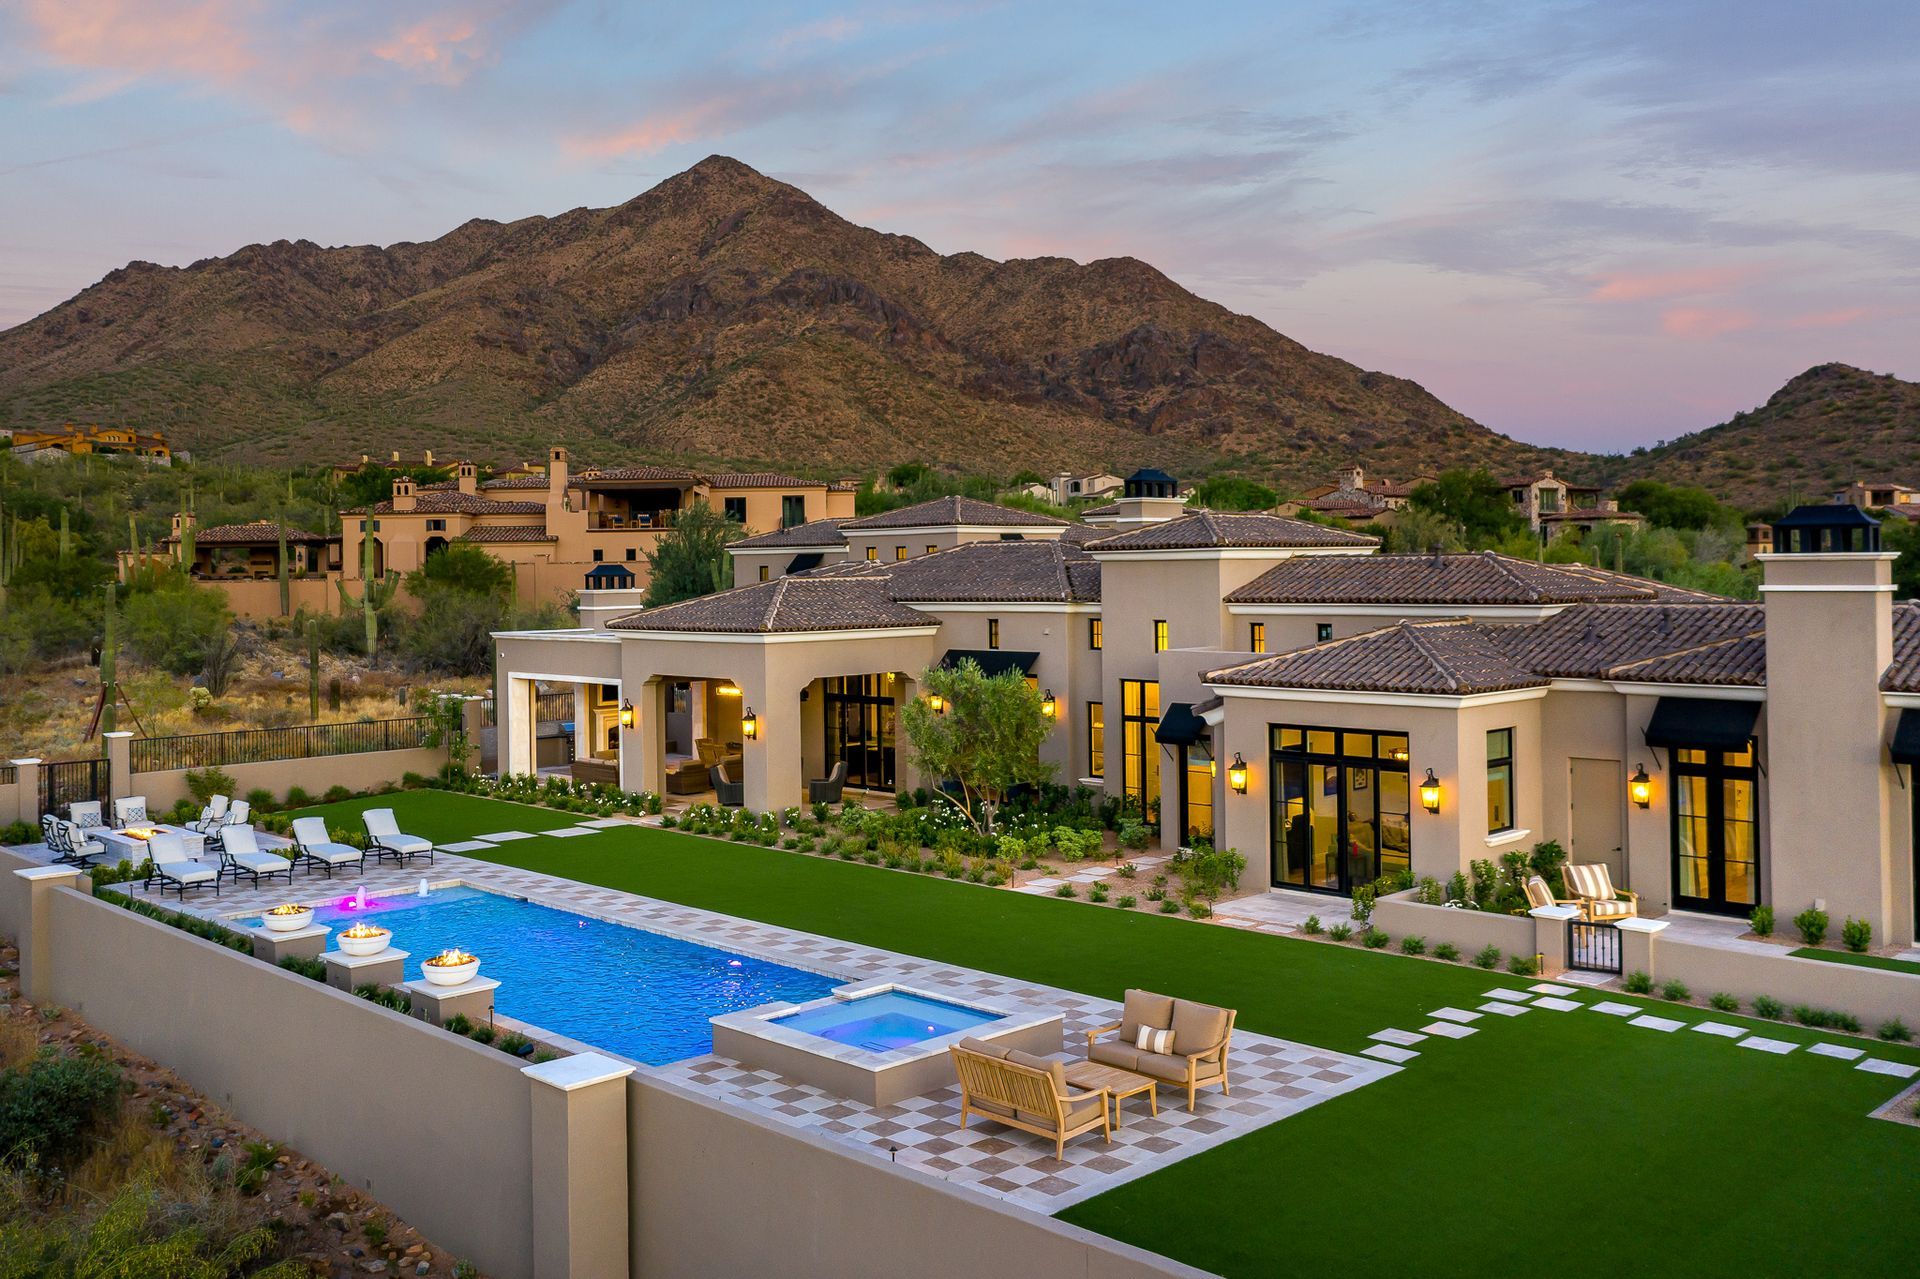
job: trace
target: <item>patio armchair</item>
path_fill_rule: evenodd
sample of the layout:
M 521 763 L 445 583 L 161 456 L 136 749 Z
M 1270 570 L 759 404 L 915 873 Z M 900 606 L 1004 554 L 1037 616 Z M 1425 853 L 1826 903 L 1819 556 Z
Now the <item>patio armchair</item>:
M 402 864 L 410 857 L 424 855 L 431 864 L 435 845 L 425 839 L 400 832 L 392 808 L 368 809 L 361 815 L 368 835 L 368 851 L 380 859 L 390 855 Z
M 52 814 L 44 814 L 41 820 L 43 838 L 56 863 L 68 863 L 84 867 L 89 857 L 106 855 L 106 845 L 100 841 L 87 838 L 84 831 L 72 822 L 64 821 Z
M 837 804 L 841 802 L 847 773 L 847 766 L 844 759 L 836 762 L 826 779 L 808 780 L 808 795 L 809 803 L 821 803 Z
M 293 881 L 294 861 L 260 848 L 256 833 L 249 826 L 225 827 L 217 834 L 221 847 L 221 873 L 231 875 L 236 883 L 243 874 L 250 877 L 254 887 L 258 887 L 263 876 L 270 880 L 274 876 L 284 874 L 290 886 Z
M 960 1128 L 965 1129 L 972 1115 L 1056 1141 L 1056 1158 L 1063 1158 L 1066 1140 L 1098 1129 L 1110 1145 L 1113 1133 L 1104 1089 L 1075 1091 L 1066 1083 L 1063 1062 L 1009 1049 L 967 1037 L 950 1047 L 961 1089 Z
M 310 872 L 315 866 L 324 869 L 329 879 L 335 869 L 351 866 L 357 869 L 364 869 L 365 851 L 332 840 L 323 819 L 316 817 L 301 817 L 292 822 L 292 838 L 300 857 L 308 863 Z
M 147 840 L 148 858 L 145 886 L 150 890 L 154 879 L 160 880 L 162 896 L 170 885 L 177 889 L 183 901 L 188 889 L 212 885 L 217 897 L 220 890 L 220 871 L 188 857 L 184 843 L 178 834 L 168 831 L 157 831 Z
M 1574 894 L 1574 901 L 1588 922 L 1599 922 L 1638 917 L 1638 897 L 1634 892 L 1616 890 L 1612 884 L 1608 867 L 1605 863 L 1579 864 L 1568 863 L 1563 870 L 1567 889 Z
M 1196 1092 L 1201 1088 L 1219 1085 L 1230 1097 L 1228 1058 L 1236 1011 L 1134 989 L 1125 991 L 1121 1022 L 1087 1031 L 1087 1060 L 1129 1071 L 1187 1090 L 1188 1111 L 1196 1109 Z M 1170 1040 L 1156 1049 L 1142 1031 L 1171 1032 Z M 1100 1043 L 1101 1037 L 1118 1032 L 1117 1039 Z
M 75 802 L 69 805 L 69 821 L 83 830 L 94 827 L 101 827 L 105 825 L 100 800 Z
M 709 769 L 709 776 L 715 792 L 717 803 L 724 806 L 740 807 L 744 805 L 744 781 L 733 781 L 729 775 L 728 766 L 723 764 L 716 764 Z
M 1536 874 L 1528 877 L 1522 884 L 1530 910 L 1556 906 L 1581 906 L 1580 902 L 1576 899 L 1555 898 L 1544 878 Z
M 116 824 L 122 828 L 149 821 L 146 798 L 142 796 L 128 796 L 114 799 L 114 808 Z
M 228 796 L 216 793 L 210 797 L 209 803 L 203 807 L 198 817 L 186 824 L 187 829 L 208 835 L 224 824 L 228 812 L 230 800 Z

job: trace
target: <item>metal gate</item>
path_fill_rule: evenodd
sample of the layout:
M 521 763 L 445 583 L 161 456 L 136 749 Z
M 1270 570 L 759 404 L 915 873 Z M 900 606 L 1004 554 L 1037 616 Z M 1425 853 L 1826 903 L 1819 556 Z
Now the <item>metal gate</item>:
M 1622 971 L 1622 949 L 1619 929 L 1614 924 L 1569 920 L 1568 962 L 1570 969 L 1619 975 Z
M 39 812 L 67 815 L 68 806 L 76 802 L 99 801 L 104 805 L 109 797 L 109 765 L 105 758 L 97 757 L 77 760 L 43 762 L 39 768 Z

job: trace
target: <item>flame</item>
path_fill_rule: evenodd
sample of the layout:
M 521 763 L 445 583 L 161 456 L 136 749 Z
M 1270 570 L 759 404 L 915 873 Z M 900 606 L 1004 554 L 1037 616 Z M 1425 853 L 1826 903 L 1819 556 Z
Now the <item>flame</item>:
M 293 903 L 284 903 L 270 909 L 265 913 L 276 916 L 288 916 L 300 914 L 310 908 Z
M 354 925 L 343 931 L 342 936 L 357 939 L 367 939 L 387 934 L 388 930 L 367 922 L 362 922 Z
M 436 966 L 452 967 L 476 961 L 476 956 L 461 950 L 457 947 L 451 947 L 423 962 Z

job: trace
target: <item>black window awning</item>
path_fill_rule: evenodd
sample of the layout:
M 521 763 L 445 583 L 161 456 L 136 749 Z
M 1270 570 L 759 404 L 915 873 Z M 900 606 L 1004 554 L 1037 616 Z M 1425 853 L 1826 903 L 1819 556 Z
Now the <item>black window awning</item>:
M 1031 676 L 1040 654 L 1034 651 L 952 649 L 947 651 L 938 664 L 945 669 L 955 666 L 963 659 L 972 660 L 989 678 L 1010 671 L 1018 671 L 1021 675 Z
M 823 554 L 819 552 L 803 552 L 792 557 L 785 569 L 787 574 L 797 574 L 817 567 L 823 562 Z
M 1752 737 L 1760 708 L 1760 702 L 1663 696 L 1658 701 L 1644 735 L 1646 743 L 1652 747 L 1738 751 L 1744 749 Z
M 1169 704 L 1155 730 L 1155 740 L 1162 744 L 1191 745 L 1206 735 L 1207 726 L 1204 720 L 1196 713 L 1192 704 L 1179 702 Z
M 1908 708 L 1901 711 L 1890 750 L 1892 758 L 1896 763 L 1920 764 L 1920 710 Z

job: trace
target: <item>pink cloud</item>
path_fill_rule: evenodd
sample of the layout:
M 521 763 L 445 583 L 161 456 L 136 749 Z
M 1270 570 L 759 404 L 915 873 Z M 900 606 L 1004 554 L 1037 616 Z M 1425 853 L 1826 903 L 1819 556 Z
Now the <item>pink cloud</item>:
M 375 44 L 371 50 L 374 57 L 445 84 L 458 84 L 488 52 L 478 26 L 472 19 L 452 12 L 429 17 L 394 34 L 391 38 Z
M 1668 335 L 1687 339 L 1704 340 L 1753 327 L 1756 318 L 1750 312 L 1734 309 L 1682 307 L 1665 310 L 1661 316 L 1661 327 Z
M 1849 308 L 1825 312 L 1803 314 L 1792 318 L 1789 322 L 1789 326 L 1796 329 L 1844 327 L 1855 323 L 1869 315 L 1868 308 Z
M 1720 267 L 1650 273 L 1617 273 L 1601 278 L 1589 295 L 1594 301 L 1639 301 L 1718 292 L 1743 282 L 1756 272 L 1750 267 Z
M 50 59 L 72 68 L 109 73 L 109 79 L 96 87 L 96 92 L 111 92 L 133 79 L 156 75 L 206 81 L 221 85 L 233 84 L 257 66 L 259 59 L 245 30 L 246 10 L 233 0 L 196 0 L 190 3 L 144 3 L 139 0 L 26 0 L 21 13 L 37 34 L 39 47 Z

